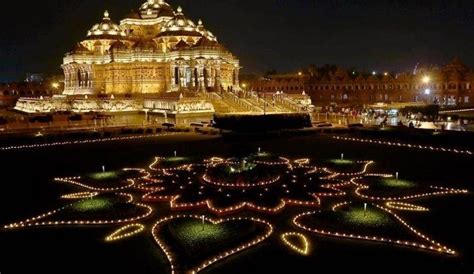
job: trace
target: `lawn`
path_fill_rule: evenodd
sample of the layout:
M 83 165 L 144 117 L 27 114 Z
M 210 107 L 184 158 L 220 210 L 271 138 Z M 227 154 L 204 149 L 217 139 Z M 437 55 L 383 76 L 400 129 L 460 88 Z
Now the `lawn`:
M 292 159 L 308 158 L 326 164 L 328 159 L 335 159 L 342 150 L 350 160 L 374 160 L 377 166 L 391 172 L 398 171 L 404 176 L 394 183 L 392 178 L 378 181 L 373 177 L 373 185 L 385 183 L 384 189 L 387 193 L 408 192 L 426 189 L 432 184 L 473 189 L 472 156 L 337 141 L 330 136 L 283 137 L 230 139 L 185 134 L 153 139 L 1 152 L 1 157 L 8 160 L 3 163 L 2 184 L 0 194 L 0 224 L 6 224 L 74 202 L 59 199 L 60 195 L 73 192 L 68 185 L 51 183 L 52 178 L 95 173 L 106 163 L 106 173 L 128 167 L 145 167 L 156 157 L 171 155 L 177 150 L 179 158 L 204 158 L 216 156 L 227 158 L 255 153 L 259 149 Z M 240 211 L 237 215 L 263 218 L 276 226 L 272 236 L 259 246 L 235 255 L 201 272 L 206 274 L 269 273 L 326 273 L 329 268 L 331 273 L 352 272 L 359 267 L 366 273 L 381 273 L 381 268 L 395 271 L 418 270 L 422 273 L 473 273 L 473 225 L 467 218 L 474 209 L 472 195 L 415 200 L 414 204 L 421 204 L 430 208 L 429 212 L 396 212 L 416 228 L 459 252 L 457 256 L 447 256 L 412 248 L 316 235 L 295 227 L 291 221 L 296 214 L 314 209 L 287 209 L 276 215 Z M 0 273 L 25 273 L 35 266 L 35 272 L 64 273 L 65 269 L 71 273 L 103 272 L 108 273 L 170 273 L 166 257 L 153 240 L 150 231 L 156 221 L 171 214 L 195 214 L 217 217 L 200 208 L 187 212 L 170 212 L 168 203 L 155 203 L 153 216 L 139 222 L 146 226 L 144 233 L 113 243 L 105 243 L 104 238 L 121 226 L 31 228 L 0 232 L 0 244 L 5 251 L 0 262 Z M 174 239 L 179 238 L 182 243 L 173 245 L 193 263 L 210 254 L 252 235 L 255 227 L 235 224 L 217 226 L 196 220 L 191 222 L 173 223 L 162 232 Z M 410 235 L 387 214 L 370 207 L 364 213 L 363 200 L 355 200 L 353 207 L 332 213 L 331 208 L 340 198 L 325 197 L 321 199 L 323 215 L 308 216 L 308 225 L 320 225 L 330 229 L 399 237 Z M 76 201 L 72 209 L 63 212 L 61 218 L 93 218 L 133 216 L 143 211 L 109 196 L 98 196 L 90 200 Z M 313 248 L 308 256 L 302 256 L 291 251 L 280 240 L 281 233 L 293 231 L 305 234 Z M 112 177 L 90 181 L 98 184 L 116 181 Z M 333 167 L 350 170 L 353 165 L 332 163 Z M 177 159 L 166 163 L 171 167 L 183 163 Z M 264 156 L 260 159 L 277 160 L 275 156 Z

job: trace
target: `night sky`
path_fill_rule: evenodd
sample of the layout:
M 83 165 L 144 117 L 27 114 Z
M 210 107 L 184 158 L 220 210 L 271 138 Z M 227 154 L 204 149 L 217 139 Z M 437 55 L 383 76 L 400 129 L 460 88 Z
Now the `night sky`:
M 457 55 L 468 65 L 474 65 L 474 0 L 405 0 L 229 0 L 169 0 L 175 9 L 180 4 L 186 15 L 193 20 L 203 19 L 205 26 L 214 33 L 223 44 L 239 57 L 245 73 L 258 73 L 273 69 L 281 72 L 293 70 L 311 64 L 322 65 L 328 63 L 367 70 L 388 71 L 411 70 L 417 63 L 444 64 Z M 10 1 L 0 17 L 2 29 L 0 33 L 0 81 L 22 79 L 27 72 L 50 73 L 60 72 L 59 68 L 63 55 L 71 49 L 75 43 L 84 39 L 88 28 L 101 20 L 104 10 L 108 9 L 113 20 L 117 23 L 132 9 L 137 10 L 144 0 L 37 0 L 33 1 Z

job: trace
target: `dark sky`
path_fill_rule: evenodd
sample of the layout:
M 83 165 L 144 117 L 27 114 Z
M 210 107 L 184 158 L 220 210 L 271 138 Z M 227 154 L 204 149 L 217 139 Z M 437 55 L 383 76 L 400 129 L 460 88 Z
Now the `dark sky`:
M 205 26 L 217 35 L 218 39 L 239 57 L 245 73 L 261 72 L 271 69 L 286 71 L 310 64 L 322 65 L 328 63 L 349 67 L 354 66 L 364 70 L 395 71 L 412 69 L 417 62 L 443 64 L 458 55 L 467 65 L 474 65 L 474 0 L 428 0 L 424 1 L 410 0 L 194 0 L 168 0 L 175 8 L 181 4 L 185 14 L 196 22 L 199 18 L 203 19 Z M 75 43 L 85 38 L 86 31 L 102 18 L 103 10 L 108 9 L 116 23 L 131 9 L 137 10 L 144 0 L 36 0 L 32 1 L 9 1 L 9 8 L 4 8 L 0 20 L 2 28 L 0 32 L 0 82 L 22 78 L 26 72 L 42 72 L 47 73 L 59 71 L 64 53 L 70 50 Z

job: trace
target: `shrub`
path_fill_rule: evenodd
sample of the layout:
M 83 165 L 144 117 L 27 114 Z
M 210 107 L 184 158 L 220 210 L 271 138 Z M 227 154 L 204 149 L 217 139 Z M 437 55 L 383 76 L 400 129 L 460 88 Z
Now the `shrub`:
M 223 130 L 229 130 L 237 132 L 256 132 L 277 131 L 285 129 L 299 129 L 312 126 L 310 115 L 306 113 L 296 113 L 292 114 L 281 114 L 259 115 L 215 115 L 214 118 L 216 128 Z

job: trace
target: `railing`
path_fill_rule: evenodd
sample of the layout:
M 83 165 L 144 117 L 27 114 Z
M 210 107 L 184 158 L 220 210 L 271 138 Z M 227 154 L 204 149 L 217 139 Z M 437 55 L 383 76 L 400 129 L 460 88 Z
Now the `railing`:
M 231 92 L 225 92 L 224 94 L 224 98 L 225 98 L 232 101 L 233 103 L 239 105 L 237 106 L 242 107 L 247 111 L 252 111 L 254 110 L 254 106 L 251 104 L 250 104 L 245 100 L 240 98 L 235 94 Z

